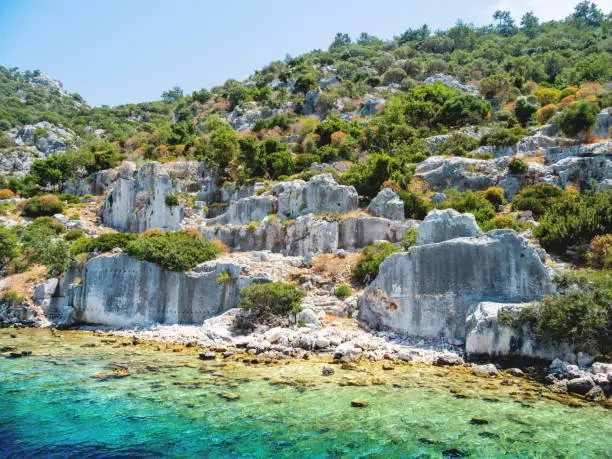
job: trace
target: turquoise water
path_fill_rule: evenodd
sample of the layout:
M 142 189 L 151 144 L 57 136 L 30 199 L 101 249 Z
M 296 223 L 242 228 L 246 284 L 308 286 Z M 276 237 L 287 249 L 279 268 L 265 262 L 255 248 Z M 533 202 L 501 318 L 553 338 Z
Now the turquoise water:
M 193 351 L 159 351 L 151 347 L 102 344 L 99 336 L 64 333 L 56 338 L 47 331 L 23 330 L 0 330 L 0 347 L 11 344 L 34 351 L 32 356 L 18 359 L 0 358 L 0 456 L 51 457 L 285 457 L 452 457 L 460 453 L 474 457 L 610 457 L 612 445 L 612 419 L 610 412 L 599 406 L 570 407 L 559 402 L 536 397 L 539 388 L 520 383 L 504 386 L 500 378 L 486 379 L 429 368 L 402 366 L 388 372 L 343 370 L 337 365 L 333 377 L 320 377 L 322 362 L 307 362 L 271 367 L 199 361 Z M 128 365 L 133 375 L 122 379 L 96 380 L 92 375 L 112 369 L 114 364 Z M 349 406 L 353 399 L 365 399 L 369 406 L 359 409 Z M 230 401 L 217 395 L 226 391 L 240 399 Z M 484 419 L 489 424 L 472 424 L 472 418 Z M 80 347 L 84 343 L 96 343 L 97 347 Z

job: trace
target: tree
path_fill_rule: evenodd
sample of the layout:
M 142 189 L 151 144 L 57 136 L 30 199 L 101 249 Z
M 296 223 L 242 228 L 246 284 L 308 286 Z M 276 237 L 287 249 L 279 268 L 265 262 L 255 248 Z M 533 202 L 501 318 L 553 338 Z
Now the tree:
M 306 94 L 309 90 L 318 90 L 318 85 L 317 81 L 314 76 L 307 74 L 305 75 L 300 75 L 297 79 L 294 85 L 294 93 L 302 93 Z
M 332 51 L 341 47 L 351 45 L 352 41 L 349 35 L 345 33 L 342 33 L 338 32 L 329 47 L 329 51 Z
M 222 126 L 211 133 L 210 141 L 211 151 L 210 155 L 212 160 L 222 169 L 230 165 L 235 159 L 240 152 L 239 137 L 235 131 L 228 126 Z
M 9 229 L 5 227 L 0 227 L 0 267 L 3 271 L 9 263 L 17 256 L 19 252 L 19 248 L 18 239 L 15 233 Z
M 232 105 L 233 108 L 248 97 L 248 91 L 242 84 L 238 84 L 231 88 L 228 93 L 228 99 Z
M 539 27 L 539 19 L 535 16 L 533 12 L 529 11 L 522 16 L 521 22 L 521 26 L 522 30 L 528 37 L 533 39 L 537 34 Z
M 183 96 L 183 91 L 180 87 L 176 86 L 164 92 L 163 92 L 161 96 L 162 100 L 167 101 L 176 101 L 180 100 Z
M 486 118 L 491 109 L 490 103 L 472 95 L 459 95 L 445 102 L 439 114 L 439 118 L 442 123 L 448 126 L 470 125 L 472 124 L 477 125 L 482 123 Z
M 536 112 L 538 108 L 536 105 L 532 104 L 524 97 L 519 97 L 516 102 L 515 114 L 519 122 L 524 126 L 531 119 L 532 115 Z
M 588 1 L 589 0 L 585 0 L 576 5 L 572 18 L 573 18 L 575 23 L 578 27 L 589 26 L 599 26 L 604 18 L 603 13 L 598 9 L 596 4 Z
M 566 107 L 556 120 L 558 125 L 565 134 L 571 137 L 576 137 L 591 130 L 591 129 L 596 123 L 599 110 L 596 104 L 589 103 L 585 101 L 578 101 L 570 104 Z
M 500 35 L 505 36 L 509 36 L 515 33 L 516 29 L 514 21 L 511 16 L 510 11 L 506 11 L 496 10 L 493 16 L 493 20 L 499 21 L 498 28 Z
M 295 286 L 295 285 L 279 281 L 270 283 L 258 284 L 254 284 L 243 288 L 240 293 L 240 300 L 239 307 L 244 310 L 249 311 L 257 318 L 272 318 L 276 316 L 282 316 L 291 314 L 296 315 L 302 310 L 301 301 L 307 295 Z
M 421 28 L 417 29 L 409 29 L 405 32 L 399 37 L 398 44 L 401 45 L 411 41 L 422 41 L 427 38 L 430 34 L 430 30 L 427 24 L 424 24 Z

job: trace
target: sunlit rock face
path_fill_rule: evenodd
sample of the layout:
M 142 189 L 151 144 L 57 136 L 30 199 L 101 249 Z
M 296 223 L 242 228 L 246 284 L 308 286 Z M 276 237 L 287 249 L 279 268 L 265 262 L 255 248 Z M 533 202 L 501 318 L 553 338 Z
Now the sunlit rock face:
M 513 303 L 537 300 L 554 291 L 548 268 L 544 265 L 534 247 L 512 230 L 495 230 L 482 235 L 475 222 L 462 214 L 443 216 L 438 213 L 433 213 L 425 219 L 419 230 L 419 244 L 407 252 L 390 255 L 380 266 L 378 277 L 366 289 L 360 300 L 359 319 L 376 328 L 390 328 L 410 335 L 427 336 L 466 337 L 466 319 L 479 303 L 486 301 Z

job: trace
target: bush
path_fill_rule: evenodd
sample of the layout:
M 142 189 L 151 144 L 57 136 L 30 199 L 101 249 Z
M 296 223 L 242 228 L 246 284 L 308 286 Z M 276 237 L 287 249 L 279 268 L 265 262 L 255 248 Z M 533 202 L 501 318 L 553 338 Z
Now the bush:
M 470 136 L 455 133 L 441 143 L 433 148 L 436 154 L 441 155 L 460 156 L 464 156 L 478 148 L 479 144 L 478 140 Z
M 166 206 L 171 207 L 177 206 L 179 203 L 178 196 L 175 194 L 169 194 L 165 196 L 165 202 Z
M 407 76 L 406 72 L 403 69 L 396 67 L 390 68 L 383 74 L 382 78 L 385 85 L 392 83 L 401 83 Z
M 519 224 L 512 216 L 508 215 L 497 215 L 487 222 L 480 225 L 483 231 L 488 231 L 496 229 L 512 229 L 520 233 L 521 229 Z
M 189 234 L 183 231 L 177 231 L 163 233 L 162 235 L 151 237 L 139 238 L 129 243 L 127 247 L 127 253 L 135 258 L 152 262 L 165 269 L 173 271 L 186 271 L 191 269 L 203 262 L 211 260 L 217 257 L 219 253 L 218 248 L 206 239 L 193 234 Z
M 10 290 L 3 293 L 0 299 L 0 303 L 4 304 L 9 307 L 13 307 L 23 303 L 25 299 L 24 296 L 17 292 L 12 290 Z
M 26 202 L 23 208 L 23 214 L 29 217 L 48 216 L 63 212 L 65 205 L 56 195 L 47 195 L 45 196 L 37 196 L 30 199 Z
M 74 256 L 80 253 L 88 253 L 93 251 L 104 252 L 108 252 L 115 248 L 126 250 L 130 242 L 135 241 L 138 237 L 137 235 L 129 233 L 106 233 L 94 238 L 81 238 L 74 241 L 71 247 L 71 254 Z
M 80 239 L 84 237 L 84 233 L 83 230 L 77 229 L 74 229 L 67 231 L 65 235 L 64 236 L 64 240 L 69 241 L 74 241 Z
M 26 250 L 26 254 L 29 262 L 44 262 L 45 253 L 49 248 L 54 238 L 65 231 L 65 226 L 50 217 L 39 217 L 26 227 L 21 234 L 21 243 Z
M 294 93 L 302 93 L 306 94 L 309 90 L 318 90 L 318 85 L 317 81 L 315 77 L 311 75 L 300 75 L 297 79 L 294 85 Z
M 612 233 L 612 189 L 595 193 L 591 192 L 581 196 L 569 196 L 559 200 L 550 206 L 540 221 L 540 225 L 534 229 L 534 235 L 546 250 L 562 254 L 571 246 L 578 244 L 585 244 L 597 236 Z
M 359 259 L 352 271 L 352 278 L 358 282 L 365 284 L 375 279 L 379 271 L 379 265 L 390 255 L 399 251 L 399 249 L 389 242 L 380 241 L 372 245 L 365 247 L 361 254 Z
M 525 188 L 514 197 L 512 204 L 513 210 L 528 211 L 532 211 L 534 217 L 538 218 L 556 201 L 563 196 L 563 191 L 559 188 L 551 184 L 545 183 L 539 183 Z
M 239 307 L 243 310 L 249 311 L 257 318 L 271 318 L 277 316 L 285 316 L 291 314 L 296 315 L 302 310 L 301 301 L 307 294 L 298 289 L 295 285 L 279 281 L 277 282 L 251 285 L 243 288 L 240 293 L 240 300 Z
M 529 102 L 526 97 L 519 97 L 516 102 L 515 113 L 517 119 L 522 125 L 526 125 L 538 108 L 537 106 Z
M 15 197 L 15 193 L 11 190 L 7 188 L 0 190 L 0 200 L 2 200 L 11 199 Z
M 400 244 L 403 250 L 407 250 L 411 247 L 417 245 L 418 229 L 414 228 L 408 231 Z
M 597 275 L 586 272 L 568 272 L 556 279 L 561 294 L 548 296 L 534 305 L 525 307 L 521 313 L 521 319 L 530 325 L 539 339 L 549 342 L 566 342 L 578 349 L 591 354 L 612 352 L 612 273 L 608 270 Z
M 590 131 L 597 121 L 597 116 L 599 111 L 597 105 L 583 101 L 570 103 L 556 119 L 557 123 L 563 132 L 570 137 L 576 137 L 581 134 Z
M 484 194 L 484 198 L 492 204 L 492 205 L 497 206 L 504 205 L 506 202 L 504 198 L 504 192 L 503 188 L 497 187 L 489 187 Z
M 345 284 L 342 284 L 335 289 L 334 294 L 337 298 L 342 299 L 352 295 L 353 292 L 349 286 Z
M 496 215 L 495 209 L 491 203 L 484 198 L 484 192 L 475 193 L 470 190 L 463 193 L 460 193 L 453 189 L 445 190 L 448 200 L 437 205 L 436 207 L 441 209 L 448 208 L 452 208 L 461 213 L 472 213 L 479 224 L 483 224 L 488 221 Z
M 66 271 L 70 264 L 70 247 L 65 241 L 61 240 L 56 242 L 51 243 L 45 251 L 43 258 L 43 264 L 48 268 L 50 272 L 61 273 Z
M 591 267 L 598 269 L 612 269 L 612 234 L 602 235 L 594 237 L 590 244 L 591 247 L 588 253 L 588 260 Z
M 491 109 L 490 103 L 471 95 L 460 95 L 452 98 L 444 103 L 439 116 L 440 121 L 444 124 L 448 126 L 475 125 L 481 124 L 486 118 Z
M 526 163 L 520 158 L 515 157 L 509 162 L 508 167 L 509 170 L 512 175 L 523 175 L 528 172 L 528 167 Z
M 529 135 L 529 131 L 517 126 L 512 128 L 500 128 L 495 130 L 490 133 L 484 135 L 481 140 L 481 145 L 485 146 L 504 147 L 511 147 L 515 145 L 523 138 Z
M 431 203 L 422 193 L 411 193 L 400 189 L 397 193 L 404 204 L 404 214 L 406 218 L 412 218 L 421 220 L 424 219 L 431 209 Z
M 539 123 L 543 124 L 547 123 L 550 118 L 554 115 L 557 109 L 558 108 L 554 105 L 550 104 L 544 106 L 536 111 L 536 117 Z
M 4 269 L 14 258 L 18 256 L 19 252 L 19 242 L 17 237 L 15 233 L 9 229 L 5 227 L 0 227 L 0 268 Z
M 68 204 L 79 204 L 83 201 L 77 196 L 70 194 L 61 194 L 59 197 L 60 200 L 67 203 Z

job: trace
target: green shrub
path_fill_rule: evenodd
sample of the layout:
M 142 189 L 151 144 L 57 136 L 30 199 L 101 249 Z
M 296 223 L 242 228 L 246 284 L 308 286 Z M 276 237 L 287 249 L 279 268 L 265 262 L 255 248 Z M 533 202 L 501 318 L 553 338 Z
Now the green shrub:
M 94 238 L 89 238 L 85 237 L 77 239 L 72 243 L 71 250 L 72 257 L 80 253 L 88 253 L 93 251 L 104 252 L 108 252 L 115 248 L 126 250 L 130 242 L 134 241 L 139 238 L 137 235 L 130 233 L 106 233 Z
M 596 123 L 599 110 L 596 104 L 590 103 L 583 101 L 579 101 L 569 104 L 555 120 L 563 132 L 570 137 L 576 137 L 581 134 L 589 131 Z
M 470 136 L 455 133 L 440 144 L 433 148 L 434 152 L 439 155 L 460 156 L 464 156 L 478 148 L 479 144 L 478 140 Z
M 538 183 L 538 184 L 524 188 L 521 192 L 514 196 L 512 203 L 513 209 L 523 211 L 532 211 L 534 217 L 538 218 L 555 202 L 563 196 L 563 191 L 559 188 L 551 184 L 545 183 Z
M 257 318 L 270 318 L 276 316 L 285 316 L 291 314 L 296 315 L 302 310 L 301 301 L 307 294 L 298 289 L 295 285 L 279 281 L 279 282 L 260 284 L 256 284 L 245 287 L 241 290 L 239 307 L 244 310 L 251 312 Z
M 484 198 L 492 204 L 492 205 L 497 206 L 504 205 L 506 202 L 504 198 L 504 192 L 503 188 L 497 187 L 489 187 L 484 193 Z
M 523 175 L 528 172 L 528 167 L 526 163 L 520 158 L 519 158 L 514 157 L 508 164 L 508 168 L 511 174 L 516 176 L 517 175 Z
M 235 281 L 231 274 L 228 270 L 225 270 L 218 275 L 216 279 L 217 283 L 226 283 Z
M 526 97 L 519 97 L 516 102 L 515 113 L 518 120 L 522 125 L 526 125 L 531 118 L 533 114 L 537 111 L 538 107 L 537 105 L 530 103 Z
M 518 126 L 511 128 L 500 128 L 495 130 L 490 133 L 484 135 L 481 139 L 481 145 L 485 146 L 504 147 L 511 147 L 515 145 L 523 138 L 530 135 L 529 131 Z
M 359 259 L 352 271 L 352 278 L 360 283 L 365 284 L 375 279 L 379 271 L 379 265 L 390 255 L 399 251 L 399 249 L 389 242 L 380 241 L 372 245 L 365 247 L 361 254 Z
M 7 305 L 9 307 L 13 307 L 23 303 L 25 299 L 23 295 L 13 290 L 8 290 L 2 294 L 2 296 L 0 299 L 0 303 Z
M 182 231 L 176 231 L 174 232 L 167 232 L 157 236 L 136 239 L 128 244 L 127 251 L 129 255 L 139 259 L 149 261 L 154 263 L 165 269 L 173 271 L 186 271 L 191 269 L 203 262 L 211 260 L 217 257 L 219 253 L 219 249 L 213 244 L 206 239 L 190 232 Z
M 399 190 L 397 193 L 404 204 L 404 214 L 406 218 L 412 218 L 420 220 L 424 219 L 431 209 L 432 208 L 431 203 L 425 196 L 419 193 L 408 192 L 404 190 Z
M 29 217 L 48 216 L 63 212 L 65 205 L 56 195 L 46 195 L 44 196 L 37 196 L 30 199 L 24 204 L 23 211 L 24 215 Z
M 418 229 L 414 228 L 408 231 L 400 244 L 403 250 L 407 250 L 411 247 L 417 245 Z
M 311 75 L 300 75 L 297 79 L 294 85 L 294 93 L 302 93 L 306 94 L 309 90 L 318 90 L 318 85 L 317 81 L 315 77 Z
M 64 240 L 60 240 L 52 243 L 45 250 L 43 258 L 43 264 L 48 268 L 50 272 L 61 273 L 66 271 L 70 264 L 70 247 Z
M 334 294 L 337 298 L 341 299 L 345 298 L 349 296 L 353 293 L 351 289 L 348 285 L 344 284 L 342 284 L 335 289 Z
M 76 204 L 80 204 L 82 202 L 80 198 L 77 196 L 70 194 L 61 194 L 59 197 L 60 200 L 72 205 Z
M 17 257 L 20 251 L 19 248 L 19 242 L 15 232 L 5 227 L 0 227 L 0 268 L 4 268 L 16 257 Z
M 578 244 L 586 244 L 596 236 L 612 233 L 612 189 L 594 193 L 590 192 L 580 196 L 569 196 L 559 200 L 550 206 L 540 221 L 540 225 L 534 229 L 534 235 L 546 250 L 562 254 L 571 246 Z
M 582 272 L 568 272 L 556 279 L 561 294 L 548 296 L 534 305 L 524 308 L 521 313 L 521 319 L 530 325 L 539 339 L 549 342 L 566 342 L 578 349 L 591 354 L 612 352 L 612 271 L 604 271 L 597 274 Z
M 478 192 L 476 193 L 470 190 L 463 193 L 458 192 L 454 189 L 449 189 L 444 191 L 447 196 L 447 200 L 435 206 L 440 209 L 452 208 L 461 213 L 472 213 L 479 224 L 482 224 L 488 221 L 496 215 L 495 209 L 491 203 L 484 198 L 484 192 Z
M 65 231 L 65 226 L 50 217 L 39 217 L 30 224 L 25 227 L 21 235 L 21 243 L 26 250 L 26 254 L 29 262 L 34 263 L 44 262 L 45 253 L 49 248 L 54 238 Z
M 458 95 L 446 101 L 442 107 L 439 116 L 440 121 L 444 124 L 448 126 L 475 125 L 481 124 L 486 118 L 491 109 L 490 103 L 472 95 Z
M 175 194 L 169 194 L 165 196 L 165 202 L 166 206 L 171 207 L 177 206 L 179 204 L 179 200 L 177 195 Z
M 73 229 L 68 231 L 67 231 L 64 236 L 64 240 L 69 241 L 74 241 L 78 239 L 84 238 L 84 234 L 83 230 L 77 229 Z
M 521 230 L 521 226 L 511 215 L 498 215 L 480 225 L 483 231 L 488 231 L 496 229 L 512 229 L 518 232 L 522 231 Z

